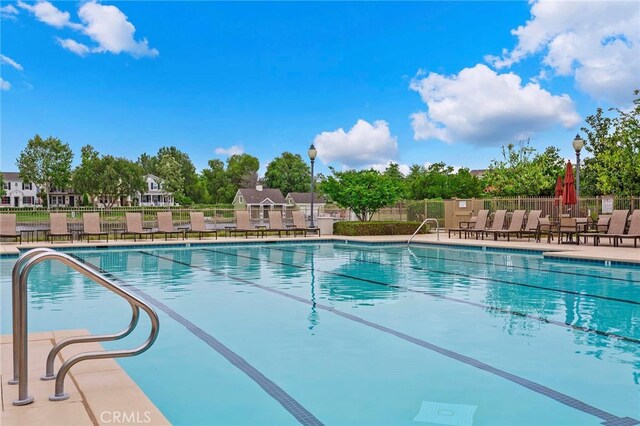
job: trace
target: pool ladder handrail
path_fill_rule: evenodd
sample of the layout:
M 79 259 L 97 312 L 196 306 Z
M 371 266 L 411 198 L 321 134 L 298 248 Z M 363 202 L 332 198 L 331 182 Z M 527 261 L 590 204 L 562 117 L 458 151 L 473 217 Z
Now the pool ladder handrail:
M 411 237 L 409 239 L 407 242 L 408 246 L 412 240 L 423 226 L 429 221 L 434 221 L 436 224 L 436 229 L 437 239 L 439 242 L 439 223 L 437 219 L 433 218 L 426 218 L 418 227 Z
M 70 396 L 64 392 L 64 380 L 70 368 L 79 362 L 94 359 L 129 357 L 141 354 L 151 347 L 157 338 L 159 329 L 159 319 L 153 308 L 139 297 L 114 282 L 97 270 L 68 255 L 46 248 L 37 248 L 24 253 L 14 265 L 12 273 L 13 341 L 13 377 L 8 384 L 19 384 L 18 397 L 12 405 L 25 405 L 34 401 L 28 393 L 27 285 L 28 276 L 32 268 L 39 263 L 46 260 L 57 260 L 87 277 L 123 298 L 129 303 L 132 309 L 132 318 L 128 326 L 119 333 L 102 335 L 73 337 L 64 339 L 54 346 L 47 357 L 46 373 L 42 380 L 55 380 L 55 393 L 48 398 L 53 401 L 66 400 Z M 151 323 L 151 331 L 146 341 L 138 347 L 126 350 L 93 351 L 76 354 L 63 363 L 56 375 L 53 371 L 55 358 L 62 348 L 72 344 L 118 340 L 124 338 L 134 330 L 138 322 L 140 307 L 149 316 Z

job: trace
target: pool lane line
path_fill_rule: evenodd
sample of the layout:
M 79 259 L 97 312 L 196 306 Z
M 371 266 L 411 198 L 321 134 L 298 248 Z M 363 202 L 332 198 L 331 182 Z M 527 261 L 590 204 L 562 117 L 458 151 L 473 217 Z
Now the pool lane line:
M 636 280 L 614 277 L 603 277 L 591 274 L 558 270 L 558 271 L 549 269 L 535 268 L 523 266 L 511 265 L 503 265 L 499 264 L 500 267 L 536 271 L 556 274 L 580 276 L 615 281 L 619 281 L 629 283 L 640 283 L 640 280 Z M 442 258 L 434 256 L 420 255 L 413 255 L 416 257 L 424 259 L 444 260 L 452 262 L 486 265 L 497 265 L 480 261 L 446 258 Z M 368 248 L 364 248 L 361 250 L 376 253 L 386 253 L 381 250 L 377 250 Z M 420 245 L 416 245 L 411 247 L 426 250 L 433 248 L 431 247 L 424 247 Z M 439 247 L 437 248 L 450 251 L 457 249 L 445 247 Z M 353 245 L 349 246 L 348 244 L 338 244 L 338 245 L 345 248 L 354 246 Z M 491 253 L 493 255 L 500 254 L 501 252 Z M 395 249 L 400 247 L 390 246 L 389 247 Z M 404 250 L 400 250 L 399 252 L 404 252 Z M 522 255 L 516 253 L 516 255 Z
M 387 287 L 424 295 L 439 299 L 450 301 L 488 310 L 530 319 L 544 323 L 572 330 L 595 334 L 605 337 L 631 342 L 636 344 L 640 344 L 640 339 L 635 338 L 591 328 L 545 318 L 517 311 L 510 310 L 461 299 L 425 290 L 414 289 L 395 284 L 391 284 L 376 280 L 314 268 L 315 271 L 327 274 Z M 309 269 L 304 266 L 275 261 L 239 254 L 225 252 L 209 249 L 200 249 L 198 250 L 205 251 L 255 260 L 264 261 L 269 263 L 292 267 L 300 269 Z M 292 252 L 297 252 L 283 249 L 269 247 L 270 250 L 278 250 Z M 395 266 L 392 264 L 387 264 L 375 262 L 370 262 L 386 266 Z M 365 261 L 360 262 L 369 263 Z
M 138 251 L 145 255 L 154 257 L 226 278 L 278 295 L 306 304 L 369 327 L 394 336 L 457 361 L 505 379 L 565 405 L 603 420 L 602 424 L 608 426 L 632 426 L 640 424 L 639 420 L 629 417 L 620 417 L 565 394 L 540 384 L 492 366 L 476 359 L 450 350 L 377 323 L 372 322 L 357 316 L 320 303 L 316 302 L 248 280 L 209 268 L 201 267 L 160 255 L 144 251 Z M 237 256 L 231 253 L 219 252 L 231 256 Z M 213 250 L 203 249 L 209 251 Z
M 476 276 L 464 273 L 454 272 L 432 269 L 420 269 L 429 272 L 438 273 L 438 274 L 455 276 L 472 279 L 484 281 L 490 284 L 505 284 L 525 287 L 537 289 L 545 291 L 549 291 L 567 294 L 571 294 L 579 296 L 588 297 L 611 301 L 636 305 L 640 305 L 640 302 L 632 300 L 599 295 L 590 293 L 584 293 L 576 291 L 552 288 L 531 284 L 521 283 L 495 278 Z M 396 266 L 392 264 L 384 264 L 379 262 L 369 261 L 364 261 L 356 259 L 349 259 L 364 263 L 373 263 L 385 266 L 391 265 Z M 309 253 L 295 250 L 288 250 L 272 247 L 268 247 L 271 249 L 295 253 Z M 408 266 L 413 269 L 414 267 L 410 265 Z
M 122 280 L 111 273 L 75 255 L 69 254 L 74 258 L 93 267 L 109 278 L 115 281 L 120 285 L 129 289 L 145 299 L 186 328 L 190 332 L 221 355 L 237 368 L 243 372 L 257 384 L 303 425 L 320 426 L 324 424 L 318 419 L 289 394 L 239 355 L 226 346 L 214 337 L 184 317 L 173 310 L 165 304 L 137 287 Z M 144 254 L 148 253 L 140 251 Z

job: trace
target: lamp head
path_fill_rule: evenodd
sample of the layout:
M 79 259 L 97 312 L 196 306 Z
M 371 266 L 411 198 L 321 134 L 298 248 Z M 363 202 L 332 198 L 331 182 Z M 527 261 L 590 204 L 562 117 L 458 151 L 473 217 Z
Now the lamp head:
M 578 154 L 584 146 L 585 141 L 581 138 L 579 134 L 577 134 L 572 143 L 574 149 Z
M 317 151 L 313 144 L 312 143 L 308 150 L 308 155 L 311 161 L 314 161 L 317 155 Z

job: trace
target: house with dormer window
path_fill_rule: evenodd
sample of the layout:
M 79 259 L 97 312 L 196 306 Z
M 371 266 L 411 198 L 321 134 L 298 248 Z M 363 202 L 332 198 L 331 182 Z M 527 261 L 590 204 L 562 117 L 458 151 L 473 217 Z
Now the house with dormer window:
M 286 200 L 282 193 L 279 189 L 275 189 L 263 188 L 262 185 L 257 185 L 255 189 L 249 188 L 244 188 L 238 189 L 233 201 L 234 208 L 239 209 L 245 209 L 251 212 L 251 219 L 264 219 L 268 218 L 270 213 L 277 212 L 282 215 L 286 208 Z
M 144 177 L 147 187 L 145 192 L 137 194 L 137 203 L 141 206 L 174 206 L 175 204 L 173 193 L 165 191 L 163 188 L 162 182 L 160 178 L 154 175 L 149 174 Z

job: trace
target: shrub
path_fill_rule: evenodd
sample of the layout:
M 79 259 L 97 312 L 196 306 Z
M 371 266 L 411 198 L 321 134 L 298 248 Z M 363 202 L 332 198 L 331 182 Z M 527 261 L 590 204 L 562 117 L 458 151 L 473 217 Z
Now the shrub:
M 334 235 L 357 236 L 382 235 L 412 235 L 421 222 L 405 222 L 395 221 L 373 222 L 361 222 L 344 221 L 334 223 Z M 428 231 L 428 224 L 421 228 L 420 233 L 424 233 Z

